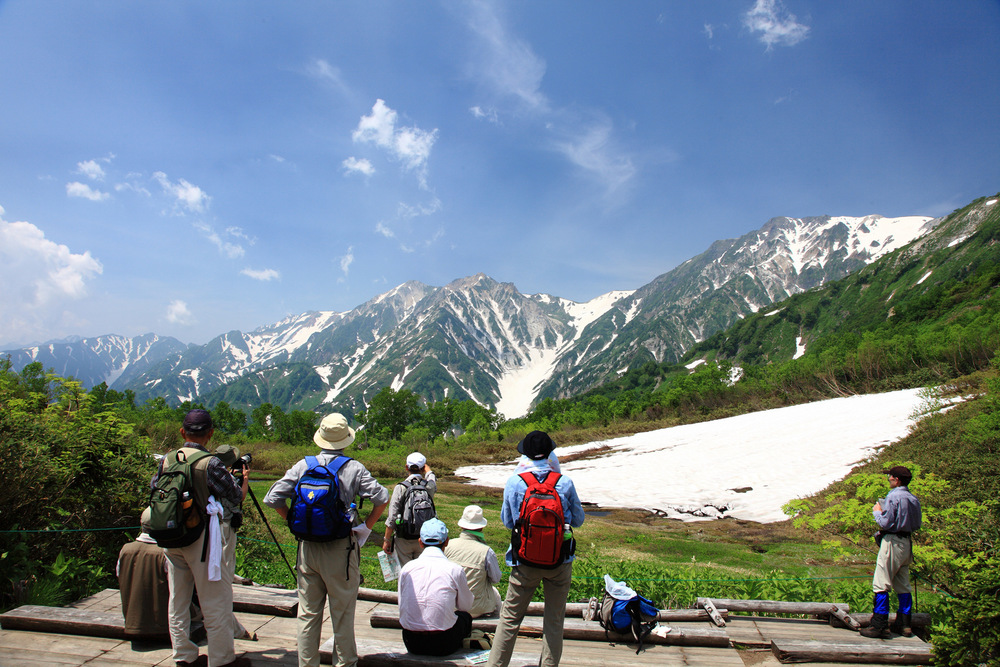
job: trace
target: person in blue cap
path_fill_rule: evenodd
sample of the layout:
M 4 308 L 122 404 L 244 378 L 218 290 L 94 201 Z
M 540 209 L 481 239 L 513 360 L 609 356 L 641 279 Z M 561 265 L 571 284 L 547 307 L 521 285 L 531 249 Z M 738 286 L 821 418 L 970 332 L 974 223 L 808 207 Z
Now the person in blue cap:
M 448 529 L 442 521 L 436 518 L 425 521 L 420 530 L 420 542 L 424 548 L 420 556 L 404 565 L 399 574 L 399 606 L 403 640 L 408 651 L 413 654 L 439 656 L 447 655 L 462 647 L 463 640 L 471 634 L 472 626 L 471 610 L 474 602 L 474 597 L 468 585 L 464 569 L 459 565 L 448 560 L 443 551 L 448 542 Z

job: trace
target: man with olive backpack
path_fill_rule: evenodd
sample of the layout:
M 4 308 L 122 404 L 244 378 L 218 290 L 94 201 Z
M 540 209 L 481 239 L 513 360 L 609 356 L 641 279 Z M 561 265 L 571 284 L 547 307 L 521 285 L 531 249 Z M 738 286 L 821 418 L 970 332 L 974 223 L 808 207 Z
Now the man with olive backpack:
M 542 649 L 539 667 L 556 667 L 561 659 L 566 602 L 571 584 L 573 554 L 575 546 L 571 529 L 584 524 L 584 512 L 571 478 L 553 470 L 549 458 L 555 446 L 549 435 L 541 431 L 531 431 L 516 447 L 528 460 L 527 471 L 512 475 L 505 485 L 501 517 L 506 527 L 512 530 L 511 546 L 506 553 L 506 563 L 512 567 L 506 599 L 503 604 L 488 663 L 489 667 L 507 667 L 511 659 L 517 634 L 534 592 L 544 581 L 544 608 Z
M 195 409 L 186 413 L 181 430 L 185 442 L 183 447 L 164 456 L 151 481 L 150 509 L 151 517 L 150 536 L 166 550 L 170 594 L 168 606 L 170 638 L 175 662 L 180 666 L 206 664 L 196 645 L 189 638 L 190 606 L 194 590 L 198 593 L 208 640 L 207 664 L 211 667 L 246 667 L 251 663 L 244 655 L 236 659 L 233 632 L 232 587 L 235 570 L 236 535 L 231 526 L 232 511 L 225 507 L 238 507 L 246 496 L 249 486 L 249 470 L 244 471 L 242 485 L 238 483 L 222 461 L 208 452 L 207 445 L 214 432 L 211 415 L 207 410 Z M 208 524 L 218 519 L 219 536 L 217 561 L 209 556 L 210 539 L 213 532 Z

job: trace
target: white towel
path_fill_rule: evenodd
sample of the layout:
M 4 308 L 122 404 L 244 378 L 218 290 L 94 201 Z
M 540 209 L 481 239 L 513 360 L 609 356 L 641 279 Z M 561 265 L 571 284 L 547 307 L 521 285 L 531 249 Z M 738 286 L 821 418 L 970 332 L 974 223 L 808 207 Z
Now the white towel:
M 220 519 L 223 513 L 223 506 L 213 498 L 211 494 L 207 499 L 206 510 L 208 517 L 208 537 L 209 542 L 208 555 L 208 581 L 221 581 L 221 565 L 222 547 Z

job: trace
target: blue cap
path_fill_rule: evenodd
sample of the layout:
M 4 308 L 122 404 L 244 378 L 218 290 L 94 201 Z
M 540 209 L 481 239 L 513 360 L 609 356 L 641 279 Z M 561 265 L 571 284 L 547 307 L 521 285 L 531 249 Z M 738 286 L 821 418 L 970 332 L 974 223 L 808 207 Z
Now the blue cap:
M 435 517 L 424 522 L 420 530 L 420 539 L 425 546 L 441 546 L 448 538 L 448 530 L 446 525 L 440 520 Z

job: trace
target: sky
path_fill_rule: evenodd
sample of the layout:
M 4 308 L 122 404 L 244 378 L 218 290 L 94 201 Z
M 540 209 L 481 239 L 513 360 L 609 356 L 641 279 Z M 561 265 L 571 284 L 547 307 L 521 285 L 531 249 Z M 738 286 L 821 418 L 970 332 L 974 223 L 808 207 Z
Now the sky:
M 248 331 L 309 310 L 348 311 L 408 280 L 438 286 L 481 272 L 521 290 L 585 302 L 613 290 L 634 290 L 723 239 L 741 236 L 777 216 L 860 215 L 941 215 L 1000 189 L 1000 3 L 844 0 L 566 1 L 293 2 L 0 0 L 0 349 L 74 336 L 161 334 L 199 345 L 233 329 Z
M 788 519 L 781 508 L 791 500 L 812 496 L 844 477 L 857 465 L 882 448 L 907 435 L 918 412 L 924 415 L 931 406 L 919 388 L 886 393 L 850 396 L 680 426 L 569 447 L 556 447 L 556 459 L 593 449 L 608 450 L 597 457 L 577 459 L 560 465 L 561 471 L 572 479 L 582 502 L 595 503 L 602 508 L 638 508 L 661 511 L 670 518 L 701 520 L 726 516 L 765 523 Z M 503 487 L 513 470 L 513 461 L 502 465 L 463 467 L 454 473 L 479 485 Z M 636 471 L 641 471 L 643 484 L 635 485 Z

